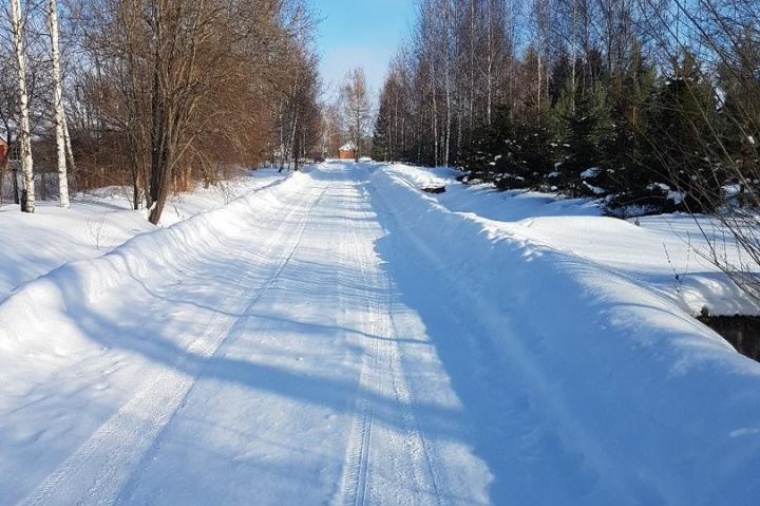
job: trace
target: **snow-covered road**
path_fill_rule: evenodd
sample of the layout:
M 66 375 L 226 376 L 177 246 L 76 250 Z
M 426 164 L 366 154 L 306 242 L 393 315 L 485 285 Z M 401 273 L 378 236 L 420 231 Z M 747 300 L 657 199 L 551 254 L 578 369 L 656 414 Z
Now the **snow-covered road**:
M 0 505 L 85 504 L 247 505 L 494 504 L 754 504 L 760 490 L 752 473 L 760 463 L 760 374 L 757 365 L 737 355 L 694 323 L 683 321 L 666 303 L 649 311 L 659 317 L 637 322 L 660 299 L 640 297 L 642 307 L 626 308 L 633 321 L 620 322 L 621 313 L 595 301 L 615 299 L 607 285 L 572 293 L 576 285 L 546 279 L 557 298 L 576 297 L 563 314 L 548 314 L 558 302 L 531 299 L 543 278 L 524 279 L 544 262 L 582 277 L 592 268 L 552 257 L 554 252 L 511 245 L 470 229 L 480 225 L 452 212 L 431 227 L 425 216 L 445 212 L 371 165 L 330 163 L 169 228 L 135 238 L 104 257 L 65 266 L 17 290 L 0 308 Z M 481 262 L 484 252 L 503 254 L 514 272 Z M 657 330 L 676 344 L 653 345 L 650 336 Z M 545 304 L 550 307 L 512 314 L 504 305 L 518 309 Z M 584 320 L 586 308 L 596 308 L 598 317 Z M 503 278 L 521 288 L 504 289 Z M 472 258 L 458 257 L 469 248 Z
M 449 431 L 463 428 L 456 422 L 459 406 L 421 323 L 398 299 L 373 245 L 383 234 L 368 197 L 366 169 L 340 165 L 289 180 L 278 196 L 263 204 L 209 218 L 222 223 L 179 229 L 165 246 L 185 249 L 179 256 L 165 250 L 160 273 L 143 253 L 156 254 L 166 240 L 116 253 L 94 265 L 78 264 L 78 272 L 53 273 L 50 287 L 37 288 L 45 304 L 63 301 L 75 327 L 67 330 L 46 325 L 48 345 L 66 348 L 65 340 L 78 337 L 98 344 L 94 351 L 84 342 L 79 350 L 59 350 L 71 364 L 51 364 L 54 376 L 42 378 L 35 388 L 2 398 L 2 454 L 0 461 L 1 504 L 320 504 L 435 503 L 452 499 L 467 503 L 487 501 L 488 470 L 461 441 L 451 441 Z M 418 382 L 432 393 L 417 402 Z

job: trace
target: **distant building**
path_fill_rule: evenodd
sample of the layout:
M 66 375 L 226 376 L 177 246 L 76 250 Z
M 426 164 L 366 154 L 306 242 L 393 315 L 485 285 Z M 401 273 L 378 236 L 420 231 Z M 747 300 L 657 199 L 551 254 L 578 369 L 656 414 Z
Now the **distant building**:
M 8 157 L 10 149 L 6 141 L 2 138 L 0 138 L 0 167 L 4 167 L 8 161 Z
M 358 155 L 358 149 L 355 143 L 352 142 L 348 142 L 339 149 L 339 159 L 356 159 Z

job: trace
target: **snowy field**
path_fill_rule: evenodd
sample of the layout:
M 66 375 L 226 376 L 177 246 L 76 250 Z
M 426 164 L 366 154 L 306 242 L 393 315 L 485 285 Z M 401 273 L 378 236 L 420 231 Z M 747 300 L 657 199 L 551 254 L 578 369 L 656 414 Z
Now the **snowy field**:
M 501 193 L 458 185 L 451 171 L 333 162 L 282 178 L 263 172 L 229 191 L 199 191 L 176 200 L 165 227 L 153 228 L 114 191 L 81 198 L 70 211 L 43 206 L 35 216 L 24 216 L 11 206 L 0 209 L 0 232 L 10 239 L 0 258 L 0 505 L 65 504 L 281 504 L 756 505 L 760 483 L 751 477 L 760 464 L 760 365 L 734 352 L 724 340 L 689 316 L 707 305 L 713 314 L 745 309 L 728 281 L 695 252 L 705 244 L 688 217 L 652 217 L 633 223 L 601 217 L 592 205 L 527 193 Z M 444 184 L 448 191 L 438 195 L 422 193 L 419 187 Z

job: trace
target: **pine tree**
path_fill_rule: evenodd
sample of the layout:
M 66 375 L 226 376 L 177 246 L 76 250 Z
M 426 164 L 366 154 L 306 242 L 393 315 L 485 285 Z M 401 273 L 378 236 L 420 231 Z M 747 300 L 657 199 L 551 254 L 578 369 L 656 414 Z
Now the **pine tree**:
M 760 81 L 756 72 L 760 67 L 760 42 L 749 35 L 745 35 L 737 46 L 739 52 L 735 62 L 722 62 L 718 68 L 718 84 L 723 93 L 723 98 L 719 110 L 720 124 L 722 128 L 721 141 L 725 149 L 724 162 L 730 169 L 731 183 L 738 184 L 740 189 L 740 204 L 760 207 L 760 110 Z
M 492 126 L 476 129 L 473 146 L 464 151 L 464 156 L 461 163 L 471 171 L 471 178 L 495 183 L 497 189 L 539 188 L 545 176 L 552 166 L 551 136 L 545 122 L 540 115 L 532 121 L 512 121 L 513 116 L 509 108 L 501 106 L 494 111 Z

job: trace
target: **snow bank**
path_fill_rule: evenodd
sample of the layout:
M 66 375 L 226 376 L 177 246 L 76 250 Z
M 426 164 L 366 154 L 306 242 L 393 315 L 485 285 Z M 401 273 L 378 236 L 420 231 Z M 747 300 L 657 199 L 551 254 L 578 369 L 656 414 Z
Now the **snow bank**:
M 401 165 L 386 168 L 395 177 L 419 188 L 423 181 L 430 180 L 447 187 L 447 193 L 435 197 L 436 201 L 450 211 L 473 213 L 494 228 L 499 228 L 553 248 L 571 252 L 651 288 L 675 303 L 690 315 L 697 315 L 706 307 L 711 315 L 760 314 L 760 307 L 745 295 L 723 272 L 709 261 L 711 247 L 718 247 L 718 253 L 737 266 L 743 262 L 735 243 L 705 216 L 696 222 L 690 215 L 676 214 L 643 217 L 629 221 L 601 216 L 601 209 L 597 204 L 586 199 L 568 199 L 549 194 L 521 191 L 498 192 L 489 187 L 464 185 L 437 171 Z
M 90 354 L 98 353 L 98 349 L 83 331 L 82 319 L 90 316 L 77 314 L 68 304 L 75 302 L 80 307 L 109 293 L 118 293 L 119 289 L 132 289 L 151 277 L 183 279 L 182 273 L 176 271 L 183 258 L 192 259 L 195 252 L 209 249 L 216 243 L 222 243 L 248 227 L 238 221 L 241 215 L 255 219 L 263 213 L 271 211 L 277 202 L 310 180 L 304 173 L 294 173 L 288 179 L 266 186 L 266 191 L 249 193 L 223 207 L 200 213 L 186 220 L 136 236 L 101 257 L 64 264 L 49 273 L 18 288 L 0 306 L 0 382 L 4 387 L 0 395 L 0 409 L 5 395 L 16 396 L 24 395 L 37 384 L 51 377 L 58 368 L 68 366 L 85 359 Z
M 601 470 L 607 475 L 617 476 L 619 494 L 632 504 L 755 504 L 760 491 L 760 483 L 750 477 L 760 464 L 760 365 L 734 352 L 728 342 L 688 316 L 672 300 L 597 262 L 534 240 L 529 234 L 506 228 L 472 214 L 450 212 L 436 198 L 423 194 L 393 168 L 375 172 L 373 179 L 379 197 L 399 214 L 398 226 L 448 282 L 456 285 L 464 306 L 474 311 L 502 356 L 495 359 L 518 372 L 531 393 L 528 405 L 538 406 L 552 420 L 563 440 L 578 449 L 578 466 Z M 587 496 L 583 503 L 600 503 Z
M 31 215 L 20 212 L 17 205 L 0 205 L 0 236 L 10 239 L 5 247 L 0 248 L 0 302 L 18 286 L 43 275 L 68 262 L 98 257 L 138 235 L 155 229 L 147 220 L 147 210 L 133 211 L 130 204 L 131 188 L 111 186 L 73 195 L 71 209 L 62 209 L 54 202 L 39 202 L 35 213 Z M 222 206 L 247 192 L 262 188 L 282 179 L 283 175 L 269 169 L 261 169 L 208 188 L 198 187 L 191 192 L 171 196 L 162 216 L 161 226 L 168 226 L 205 211 Z

